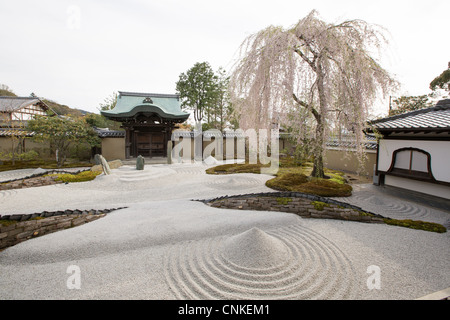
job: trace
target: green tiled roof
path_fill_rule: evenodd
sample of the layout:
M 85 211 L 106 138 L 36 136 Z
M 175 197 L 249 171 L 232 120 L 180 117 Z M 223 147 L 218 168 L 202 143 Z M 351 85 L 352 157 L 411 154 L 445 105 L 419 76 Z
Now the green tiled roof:
M 156 113 L 162 118 L 185 121 L 189 117 L 189 113 L 183 112 L 181 109 L 181 105 L 178 95 L 144 93 L 125 92 L 119 92 L 116 106 L 111 110 L 105 111 L 101 111 L 101 114 L 110 119 L 128 118 L 133 117 L 138 113 Z

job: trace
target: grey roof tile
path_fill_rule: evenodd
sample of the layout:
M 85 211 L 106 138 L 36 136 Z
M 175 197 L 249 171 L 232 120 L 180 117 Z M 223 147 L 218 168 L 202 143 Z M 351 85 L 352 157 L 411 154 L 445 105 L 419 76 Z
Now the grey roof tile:
M 450 99 L 442 100 L 437 103 L 435 107 L 415 111 L 378 120 L 370 122 L 372 126 L 381 131 L 392 130 L 428 130 L 430 131 L 437 130 L 441 131 L 450 130 Z
M 111 130 L 107 128 L 100 128 L 94 127 L 94 129 L 97 133 L 100 138 L 105 138 L 110 137 L 117 138 L 121 138 L 125 137 L 125 132 L 123 131 L 115 130 Z
M 17 110 L 22 108 L 36 103 L 40 101 L 38 98 L 32 97 L 16 97 L 4 96 L 0 96 L 0 112 L 9 112 Z

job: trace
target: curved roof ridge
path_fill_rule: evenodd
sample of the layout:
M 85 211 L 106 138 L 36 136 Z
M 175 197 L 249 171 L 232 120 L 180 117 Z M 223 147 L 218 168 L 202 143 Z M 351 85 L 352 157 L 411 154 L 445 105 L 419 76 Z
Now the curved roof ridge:
M 148 93 L 132 92 L 118 91 L 119 95 L 122 96 L 144 97 L 169 98 L 179 98 L 179 95 L 177 94 L 170 94 L 152 93 Z
M 163 118 L 176 120 L 179 121 L 186 121 L 190 114 L 181 110 L 181 104 L 179 99 L 179 95 L 169 94 L 138 93 L 136 92 L 125 92 L 119 91 L 119 95 L 116 106 L 111 110 L 101 111 L 101 114 L 112 119 L 124 119 L 133 117 L 140 113 L 155 113 Z

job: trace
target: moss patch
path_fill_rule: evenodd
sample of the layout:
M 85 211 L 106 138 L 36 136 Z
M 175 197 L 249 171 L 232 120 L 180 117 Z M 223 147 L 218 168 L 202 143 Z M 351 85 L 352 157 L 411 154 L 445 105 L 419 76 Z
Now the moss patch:
M 327 179 L 320 179 L 309 177 L 303 174 L 291 173 L 279 175 L 273 179 L 267 181 L 266 186 L 273 189 L 281 191 L 287 191 L 307 193 L 325 197 L 347 197 L 352 195 L 352 188 L 349 184 L 341 183 Z
M 315 209 L 319 211 L 323 211 L 325 207 L 330 207 L 330 205 L 326 203 L 318 201 L 314 201 L 310 203 L 314 206 Z
M 0 219 L 0 226 L 4 227 L 12 225 L 17 223 L 20 221 L 14 220 L 10 220 Z M 29 221 L 34 220 L 38 220 L 45 219 L 42 217 L 35 217 L 28 220 L 31 220 Z
M 385 219 L 384 218 L 384 222 L 389 225 L 397 226 L 414 229 L 427 231 L 439 233 L 444 233 L 447 231 L 445 227 L 439 224 L 435 223 L 421 221 L 407 220 Z
M 334 170 L 323 168 L 328 179 L 319 179 L 310 177 L 313 166 L 311 163 L 304 163 L 300 165 L 292 158 L 288 157 L 280 159 L 280 166 L 277 175 L 272 179 L 266 182 L 266 186 L 275 190 L 284 191 L 301 192 L 326 197 L 347 197 L 352 195 L 352 188 L 346 181 L 344 173 Z M 270 164 L 265 165 L 258 163 L 256 164 L 243 163 L 239 164 L 229 164 L 217 166 L 206 170 L 206 174 L 227 174 L 246 173 L 261 174 L 261 168 L 269 168 Z
M 365 216 L 372 217 L 375 215 L 364 211 L 359 211 L 360 216 Z
M 0 226 L 6 227 L 7 226 L 17 223 L 17 221 L 11 220 L 4 220 L 0 219 Z
M 301 185 L 308 182 L 308 177 L 303 174 L 292 173 L 288 173 L 286 174 L 280 175 L 273 179 L 267 181 L 266 186 L 267 186 L 274 189 L 282 191 L 293 191 L 293 190 L 296 186 Z
M 65 183 L 81 182 L 90 181 L 96 178 L 102 172 L 90 171 L 83 171 L 83 172 L 76 174 L 54 174 L 50 176 L 56 176 L 56 181 L 61 181 Z
M 261 170 L 261 168 L 266 167 L 270 167 L 270 165 L 254 164 L 250 164 L 244 163 L 246 164 L 228 164 L 222 165 L 207 169 L 206 172 L 208 174 L 226 174 L 245 173 L 249 173 L 260 174 Z
M 284 197 L 279 197 L 276 199 L 278 204 L 283 205 L 287 205 L 294 200 L 292 198 Z
M 344 173 L 335 171 L 332 171 L 330 170 L 325 174 L 331 178 L 328 180 L 336 182 L 340 184 L 346 184 L 347 182 L 345 178 L 344 177 Z

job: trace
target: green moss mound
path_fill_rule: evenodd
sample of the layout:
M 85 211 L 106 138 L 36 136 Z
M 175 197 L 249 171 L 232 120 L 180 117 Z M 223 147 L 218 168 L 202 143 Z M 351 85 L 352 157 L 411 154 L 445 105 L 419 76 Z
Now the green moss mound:
M 291 189 L 297 186 L 308 182 L 308 178 L 307 176 L 303 174 L 292 173 L 288 173 L 276 177 L 276 178 L 267 181 L 266 186 L 267 186 L 274 189 L 282 191 L 294 191 Z
M 289 191 L 306 193 L 326 197 L 347 197 L 352 195 L 352 187 L 348 185 L 343 173 L 335 170 L 324 169 L 328 179 L 319 179 L 310 177 L 312 169 L 312 163 L 306 163 L 300 164 L 290 157 L 280 159 L 280 167 L 277 176 L 273 179 L 267 181 L 266 186 L 275 190 L 284 191 Z M 228 174 L 247 173 L 260 174 L 262 168 L 269 168 L 270 164 L 264 165 L 260 163 L 254 164 L 245 163 L 235 164 L 236 163 L 216 166 L 206 170 L 206 174 Z
M 445 227 L 439 224 L 435 223 L 421 221 L 409 220 L 384 219 L 384 222 L 389 225 L 397 226 L 414 229 L 427 231 L 439 233 L 444 233 L 447 231 Z
M 275 190 L 284 191 L 300 192 L 326 197 L 348 197 L 352 195 L 352 188 L 350 185 L 338 182 L 328 179 L 320 179 L 308 177 L 304 174 L 292 173 L 286 173 L 278 176 L 266 182 L 266 186 Z
M 244 163 L 246 164 L 228 164 L 222 165 L 207 169 L 206 172 L 208 174 L 226 174 L 245 173 L 249 173 L 260 174 L 261 172 L 261 168 L 265 167 L 269 167 L 271 165 L 264 165 L 259 163 L 257 164 L 250 164 Z
M 94 180 L 101 172 L 92 171 L 88 170 L 90 171 L 84 171 L 80 173 L 76 174 L 56 174 L 56 181 L 61 181 L 65 183 L 84 182 Z

